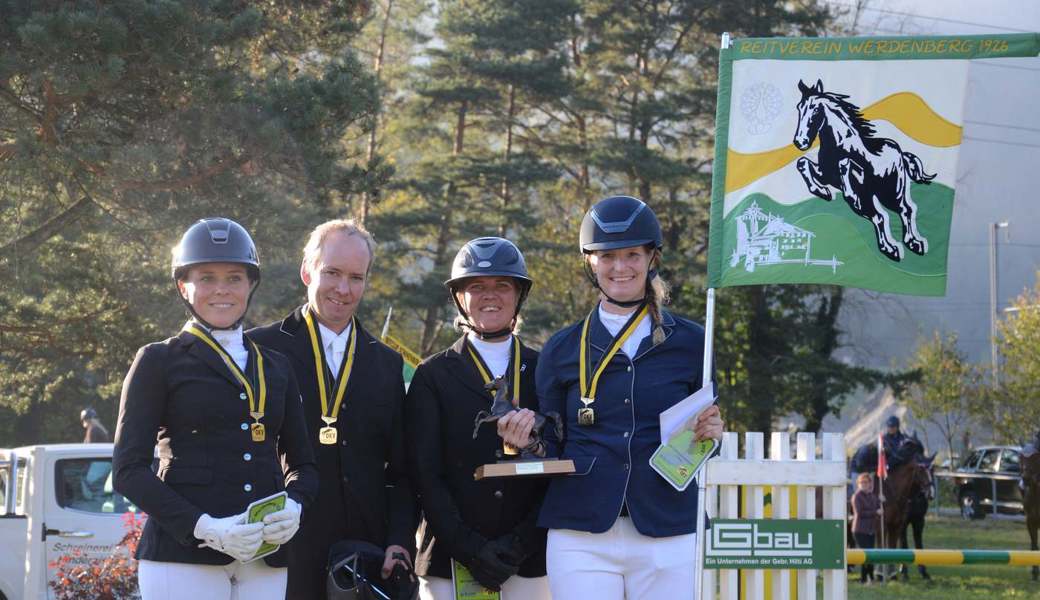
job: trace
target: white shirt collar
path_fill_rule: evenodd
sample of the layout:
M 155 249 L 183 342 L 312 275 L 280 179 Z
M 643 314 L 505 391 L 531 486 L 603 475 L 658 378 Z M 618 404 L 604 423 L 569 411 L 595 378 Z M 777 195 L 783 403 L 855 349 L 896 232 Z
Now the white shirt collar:
M 318 324 L 320 334 L 323 346 L 327 351 L 336 340 L 340 340 L 345 345 L 349 340 L 350 333 L 352 328 L 352 321 L 345 327 L 341 333 L 337 334 L 320 322 L 316 320 Z

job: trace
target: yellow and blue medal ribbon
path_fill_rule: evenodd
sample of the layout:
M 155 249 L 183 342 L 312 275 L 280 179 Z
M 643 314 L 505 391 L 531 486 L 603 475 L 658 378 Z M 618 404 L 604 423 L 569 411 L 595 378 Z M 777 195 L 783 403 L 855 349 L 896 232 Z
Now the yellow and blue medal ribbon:
M 319 429 L 319 441 L 325 445 L 331 445 L 336 443 L 338 439 L 338 432 L 334 425 L 337 419 L 338 415 L 351 373 L 356 349 L 357 331 L 357 324 L 353 318 L 351 322 L 347 353 L 336 379 L 336 387 L 331 411 L 329 405 L 328 393 L 332 386 L 331 382 L 326 386 L 328 369 L 317 329 L 312 313 L 309 308 L 305 312 L 305 319 L 311 342 L 314 359 L 321 406 L 321 419 L 326 425 Z
M 592 316 L 591 312 L 586 318 L 583 324 L 580 342 L 579 359 L 579 371 L 580 399 L 583 405 L 577 412 L 577 420 L 579 425 L 590 426 L 595 423 L 595 411 L 592 405 L 595 401 L 598 382 L 600 377 L 611 360 L 627 340 L 636 330 L 643 319 L 648 315 L 649 307 L 644 304 L 641 309 L 634 314 L 614 339 L 609 349 L 601 358 L 593 370 L 593 374 L 590 383 L 588 375 L 588 332 Z
M 514 406 L 518 406 L 520 397 L 520 344 L 516 335 L 513 335 L 513 342 L 512 355 L 513 369 L 512 378 L 513 390 L 512 401 Z M 467 340 L 466 347 L 477 369 L 486 385 L 491 383 L 492 379 L 489 371 L 480 357 Z M 489 392 L 493 397 L 495 393 L 489 390 Z
M 249 405 L 249 414 L 254 421 L 250 426 L 251 435 L 254 442 L 263 442 L 266 438 L 266 432 L 264 424 L 260 422 L 264 415 L 267 393 L 265 375 L 262 356 L 257 345 L 251 339 L 249 342 L 253 349 L 256 357 L 257 375 L 257 395 L 246 376 L 232 358 L 208 332 L 194 323 L 189 322 L 184 329 L 205 343 L 215 351 L 244 389 Z

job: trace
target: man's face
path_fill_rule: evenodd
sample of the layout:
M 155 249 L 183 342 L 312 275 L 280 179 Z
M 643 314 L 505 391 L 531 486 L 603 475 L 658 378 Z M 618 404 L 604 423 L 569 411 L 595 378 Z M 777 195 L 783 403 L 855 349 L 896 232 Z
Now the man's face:
M 899 430 L 898 426 L 891 425 L 887 427 L 887 432 L 889 435 L 893 435 L 897 434 Z
M 320 322 L 337 333 L 342 332 L 354 315 L 366 289 L 368 269 L 371 259 L 367 245 L 361 236 L 335 231 L 326 238 L 316 264 L 309 265 L 305 262 L 301 267 L 301 278 L 307 287 L 308 302 Z

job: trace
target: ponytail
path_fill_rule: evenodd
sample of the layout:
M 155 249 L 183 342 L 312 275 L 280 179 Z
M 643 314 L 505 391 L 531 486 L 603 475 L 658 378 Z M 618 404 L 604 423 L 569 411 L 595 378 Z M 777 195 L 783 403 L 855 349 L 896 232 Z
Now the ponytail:
M 669 302 L 670 296 L 670 287 L 657 270 L 660 260 L 660 251 L 655 249 L 650 262 L 650 268 L 653 274 L 647 286 L 647 303 L 652 321 L 652 344 L 656 345 L 664 342 L 665 334 L 662 325 L 661 307 Z

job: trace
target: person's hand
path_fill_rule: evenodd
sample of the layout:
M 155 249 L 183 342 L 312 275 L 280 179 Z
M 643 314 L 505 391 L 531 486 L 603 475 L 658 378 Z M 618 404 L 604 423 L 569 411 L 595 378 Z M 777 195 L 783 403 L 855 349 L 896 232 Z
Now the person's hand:
M 519 567 L 527 557 L 527 553 L 524 550 L 521 538 L 514 533 L 508 533 L 493 540 L 495 547 L 496 555 L 501 559 L 507 563 Z
M 882 508 L 878 508 L 876 511 L 877 516 L 878 515 L 882 515 L 883 514 L 883 510 Z
M 492 540 L 485 543 L 469 567 L 470 572 L 483 587 L 495 591 L 499 591 L 506 580 L 517 573 L 519 569 L 518 565 L 512 565 L 501 558 L 499 554 L 505 554 L 506 550 L 498 540 Z
M 701 441 L 707 439 L 712 439 L 721 440 L 724 428 L 724 423 L 721 417 L 720 411 L 718 405 L 712 405 L 700 413 L 693 427 L 696 441 Z
M 207 514 L 203 514 L 196 523 L 194 530 L 194 536 L 203 542 L 198 547 L 208 547 L 228 555 L 240 561 L 248 560 L 257 552 L 263 540 L 262 535 L 264 524 L 259 522 L 246 525 L 246 512 L 241 514 L 223 518 L 214 518 Z
M 299 529 L 302 507 L 291 498 L 287 498 L 285 508 L 267 515 L 263 519 L 262 540 L 272 544 L 281 545 L 287 543 Z
M 504 442 L 518 448 L 524 448 L 531 443 L 531 435 L 535 422 L 535 413 L 527 408 L 508 412 L 497 420 L 497 432 Z
M 385 579 L 389 578 L 396 564 L 400 563 L 410 571 L 413 569 L 409 552 L 404 548 L 398 545 L 391 545 L 386 548 L 385 557 L 381 572 L 382 578 Z

